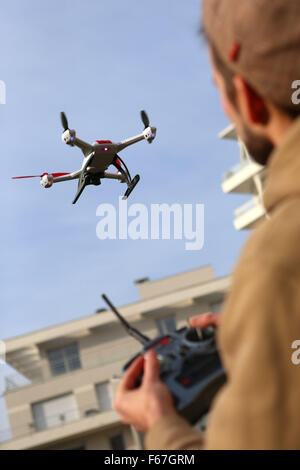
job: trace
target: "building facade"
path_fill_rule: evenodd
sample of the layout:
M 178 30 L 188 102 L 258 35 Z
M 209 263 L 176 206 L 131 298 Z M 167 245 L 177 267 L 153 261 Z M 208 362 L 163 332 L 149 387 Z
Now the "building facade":
M 220 139 L 228 139 L 237 141 L 240 149 L 240 162 L 223 175 L 223 179 L 222 188 L 225 193 L 248 194 L 253 197 L 240 207 L 235 210 L 234 215 L 234 227 L 238 230 L 254 229 L 266 216 L 266 212 L 263 203 L 263 191 L 266 174 L 266 168 L 256 163 L 250 156 L 244 144 L 238 136 L 235 130 L 235 127 L 231 125 L 219 134 Z
M 7 377 L 5 399 L 11 427 L 12 440 L 0 443 L 0 450 L 9 449 L 105 449 L 139 449 L 141 445 L 139 435 L 131 428 L 122 424 L 118 415 L 113 408 L 113 398 L 123 364 L 142 348 L 140 344 L 127 334 L 117 318 L 111 311 L 101 309 L 94 314 L 66 323 L 7 340 L 6 345 L 6 361 L 27 379 L 27 383 L 18 384 L 14 376 Z M 138 302 L 121 307 L 120 312 L 129 323 L 151 338 L 155 337 L 186 325 L 188 317 L 209 311 L 219 311 L 225 295 L 230 286 L 230 277 L 216 278 L 211 266 L 207 266 L 155 281 L 149 281 L 147 277 L 135 282 L 141 298 Z

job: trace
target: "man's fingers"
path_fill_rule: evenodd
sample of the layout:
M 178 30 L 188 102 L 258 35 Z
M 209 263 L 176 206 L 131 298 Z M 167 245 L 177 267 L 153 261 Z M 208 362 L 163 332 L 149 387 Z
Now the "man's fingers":
M 208 312 L 210 313 L 201 314 L 190 318 L 189 320 L 189 324 L 191 327 L 198 328 L 205 328 L 208 326 L 212 325 L 216 326 L 219 324 L 220 320 L 220 314 L 218 313 L 214 313 Z
M 137 380 L 142 372 L 143 370 L 144 362 L 144 358 L 141 354 L 139 357 L 134 360 L 125 373 L 122 378 L 119 385 L 119 390 L 125 391 L 126 390 L 130 390 L 134 388 Z
M 159 377 L 159 370 L 160 368 L 158 359 L 156 353 L 152 350 L 150 349 L 146 354 L 145 358 L 144 373 L 143 383 L 148 384 L 158 379 Z

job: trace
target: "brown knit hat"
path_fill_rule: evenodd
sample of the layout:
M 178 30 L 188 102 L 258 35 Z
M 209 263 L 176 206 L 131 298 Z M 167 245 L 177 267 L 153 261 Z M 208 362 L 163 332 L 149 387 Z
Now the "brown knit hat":
M 295 81 L 300 79 L 300 0 L 203 0 L 203 24 L 205 32 L 209 40 L 215 47 L 220 56 L 233 71 L 242 75 L 247 82 L 262 96 L 285 108 L 295 109 L 300 106 L 292 99 L 296 86 Z

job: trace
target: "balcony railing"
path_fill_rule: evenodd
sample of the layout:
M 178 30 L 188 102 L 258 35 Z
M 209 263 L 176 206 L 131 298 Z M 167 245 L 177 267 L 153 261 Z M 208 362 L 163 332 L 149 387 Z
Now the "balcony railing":
M 246 167 L 253 164 L 253 161 L 249 159 L 244 159 L 246 160 L 241 161 L 225 173 L 224 173 L 222 177 L 224 182 L 225 181 L 229 179 L 236 174 Z
M 262 201 L 260 197 L 255 197 L 248 201 L 233 212 L 235 217 L 236 218 L 241 216 L 252 209 L 263 206 Z
M 67 409 L 62 412 L 52 414 L 43 419 L 32 420 L 32 421 L 22 425 L 13 427 L 13 437 L 7 437 L 11 431 L 10 429 L 2 429 L 0 432 L 0 442 L 5 442 L 15 438 L 19 438 L 45 431 L 45 430 L 66 425 L 72 422 L 76 421 L 100 414 L 104 415 L 105 414 L 112 411 L 112 409 L 100 410 L 96 402 L 85 405 L 84 407 L 80 408 L 79 407 Z

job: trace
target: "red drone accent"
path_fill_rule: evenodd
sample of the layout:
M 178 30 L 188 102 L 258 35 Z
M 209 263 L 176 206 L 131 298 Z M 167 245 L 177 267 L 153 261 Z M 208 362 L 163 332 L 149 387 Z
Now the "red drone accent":
M 12 179 L 18 179 L 27 178 L 40 177 L 40 178 L 44 176 L 50 174 L 48 173 L 43 173 L 42 175 L 38 175 L 24 176 L 12 177 Z M 60 172 L 62 173 L 49 173 L 55 178 L 61 176 L 69 175 L 71 173 L 65 173 Z
M 110 144 L 113 143 L 109 140 L 97 140 L 95 141 L 99 144 Z

